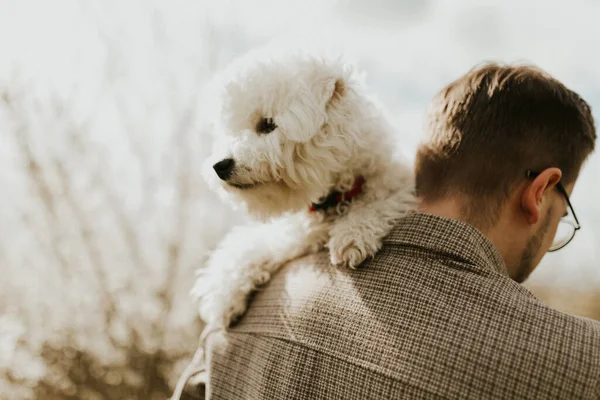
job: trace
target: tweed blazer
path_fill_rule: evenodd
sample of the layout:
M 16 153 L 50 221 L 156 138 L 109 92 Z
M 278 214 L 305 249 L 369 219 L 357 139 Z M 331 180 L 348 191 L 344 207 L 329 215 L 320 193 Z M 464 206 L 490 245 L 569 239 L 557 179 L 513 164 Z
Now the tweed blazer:
M 330 266 L 327 253 L 311 255 L 292 262 L 275 275 L 265 288 L 256 293 L 245 316 L 225 333 L 216 333 L 209 337 L 206 351 L 208 371 L 207 393 L 210 400 L 408 399 L 600 399 L 600 322 L 569 315 L 550 308 L 521 285 L 510 279 L 501 256 L 485 236 L 469 224 L 428 214 L 412 214 L 401 220 L 387 238 L 381 251 L 359 269 L 354 271 Z

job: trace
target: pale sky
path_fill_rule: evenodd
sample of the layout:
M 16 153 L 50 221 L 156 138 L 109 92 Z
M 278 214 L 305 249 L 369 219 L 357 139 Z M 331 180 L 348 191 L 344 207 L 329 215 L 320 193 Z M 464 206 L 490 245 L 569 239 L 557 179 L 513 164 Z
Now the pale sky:
M 130 93 L 131 103 L 167 96 L 172 85 L 182 93 L 195 90 L 198 76 L 223 66 L 236 55 L 274 38 L 289 34 L 325 39 L 347 51 L 367 74 L 367 82 L 393 116 L 405 154 L 412 155 L 423 129 L 424 111 L 435 92 L 476 64 L 486 60 L 533 63 L 549 72 L 579 93 L 591 104 L 596 119 L 600 118 L 600 45 L 600 2 L 590 1 L 418 1 L 399 0 L 279 1 L 180 1 L 108 0 L 87 5 L 77 0 L 42 1 L 24 0 L 0 0 L 0 85 L 15 85 L 39 98 L 41 107 L 54 95 L 76 98 L 72 117 L 83 120 L 96 106 L 99 93 L 104 93 L 109 80 L 112 90 Z M 546 258 L 531 280 L 581 287 L 600 284 L 600 189 L 596 181 L 600 171 L 600 155 L 597 151 L 589 160 L 575 189 L 572 201 L 583 228 L 567 248 Z M 0 143 L 0 174 L 4 197 L 17 184 L 10 168 L 12 148 L 3 139 Z M 98 143 L 116 143 L 117 139 L 110 136 L 114 122 L 107 116 L 94 129 Z M 111 156 L 120 164 L 128 164 L 127 155 L 115 148 Z M 148 151 L 159 149 L 162 144 L 148 135 Z M 167 124 L 167 120 L 155 115 L 155 125 Z M 4 133 L 7 125 L 0 125 L 0 138 Z

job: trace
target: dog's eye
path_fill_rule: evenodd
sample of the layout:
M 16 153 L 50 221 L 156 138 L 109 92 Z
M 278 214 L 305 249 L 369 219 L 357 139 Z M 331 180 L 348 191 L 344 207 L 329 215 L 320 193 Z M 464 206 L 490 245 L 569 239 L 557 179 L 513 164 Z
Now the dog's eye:
M 272 118 L 261 118 L 256 127 L 256 132 L 260 134 L 266 134 L 270 133 L 276 129 L 277 127 Z

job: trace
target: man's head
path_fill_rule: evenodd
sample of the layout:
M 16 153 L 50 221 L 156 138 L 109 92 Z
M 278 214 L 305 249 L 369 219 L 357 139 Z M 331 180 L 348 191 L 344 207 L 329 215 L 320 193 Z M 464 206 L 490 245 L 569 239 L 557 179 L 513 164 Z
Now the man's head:
M 419 148 L 416 160 L 416 184 L 423 211 L 457 218 L 470 223 L 487 235 L 502 253 L 512 279 L 523 281 L 535 267 L 552 244 L 560 220 L 567 212 L 566 196 L 557 187 L 559 182 L 570 195 L 582 165 L 594 148 L 596 136 L 593 118 L 588 104 L 575 93 L 542 71 L 528 66 L 503 67 L 492 63 L 471 71 L 446 87 L 435 97 L 430 113 L 428 136 Z M 537 173 L 528 175 L 529 170 Z

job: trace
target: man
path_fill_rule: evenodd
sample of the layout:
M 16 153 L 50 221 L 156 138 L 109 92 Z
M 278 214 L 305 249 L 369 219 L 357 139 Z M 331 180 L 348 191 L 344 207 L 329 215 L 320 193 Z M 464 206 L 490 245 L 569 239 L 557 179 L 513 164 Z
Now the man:
M 400 220 L 376 257 L 354 272 L 329 266 L 327 254 L 317 254 L 292 262 L 255 296 L 245 317 L 226 333 L 210 335 L 207 349 L 210 399 L 500 399 L 600 399 L 600 323 L 554 311 L 518 283 L 526 279 L 547 252 L 568 244 L 578 227 L 569 199 L 582 164 L 594 148 L 596 134 L 589 106 L 576 94 L 541 71 L 532 68 L 488 65 L 475 69 L 443 89 L 433 103 L 428 135 L 420 147 L 416 160 L 416 184 L 421 203 L 420 211 Z

